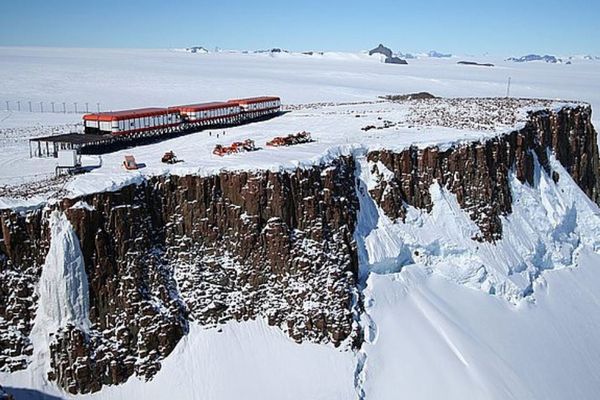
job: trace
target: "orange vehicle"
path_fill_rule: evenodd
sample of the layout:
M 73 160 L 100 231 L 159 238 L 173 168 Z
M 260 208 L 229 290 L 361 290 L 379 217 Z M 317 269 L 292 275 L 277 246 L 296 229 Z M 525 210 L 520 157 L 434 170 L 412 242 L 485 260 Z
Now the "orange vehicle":
M 125 158 L 125 160 L 123 162 L 123 167 L 128 170 L 136 170 L 139 168 L 138 165 L 135 160 L 134 156 L 130 155 L 126 155 Z
M 163 163 L 171 164 L 175 164 L 182 161 L 183 160 L 179 160 L 173 151 L 168 151 L 162 156 L 161 161 Z
M 213 154 L 220 156 L 223 156 L 227 154 L 231 154 L 236 153 L 253 151 L 257 150 L 255 146 L 255 141 L 248 139 L 243 142 L 234 142 L 229 146 L 225 146 L 218 144 L 214 147 Z
M 304 131 L 288 135 L 284 137 L 276 137 L 266 143 L 267 146 L 275 147 L 296 145 L 297 144 L 308 143 L 313 141 L 309 132 Z

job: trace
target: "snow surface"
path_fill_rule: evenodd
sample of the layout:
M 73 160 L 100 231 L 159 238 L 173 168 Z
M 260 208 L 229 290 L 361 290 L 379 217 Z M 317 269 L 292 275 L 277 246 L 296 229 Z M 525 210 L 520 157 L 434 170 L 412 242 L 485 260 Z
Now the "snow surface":
M 548 273 L 535 303 L 525 302 L 515 307 L 499 298 L 452 283 L 437 274 L 430 275 L 419 265 L 410 266 L 397 273 L 388 275 L 370 274 L 366 293 L 367 312 L 376 323 L 374 338 L 363 350 L 367 353 L 365 389 L 366 399 L 393 399 L 401 397 L 415 399 L 596 399 L 600 388 L 600 346 L 596 335 L 600 326 L 600 297 L 597 289 L 600 284 L 600 255 L 584 250 L 578 268 Z
M 197 54 L 168 50 L 21 48 L 0 48 L 0 69 L 7 78 L 0 81 L 0 108 L 8 100 L 12 111 L 0 111 L 0 144 L 7 150 L 0 154 L 0 185 L 13 185 L 53 175 L 56 159 L 30 160 L 27 138 L 75 129 L 70 124 L 80 121 L 80 114 L 66 114 L 15 112 L 16 102 L 37 104 L 64 103 L 71 106 L 77 101 L 80 111 L 86 102 L 92 110 L 99 103 L 102 110 L 173 105 L 267 94 L 279 95 L 285 104 L 321 102 L 372 102 L 382 95 L 427 91 L 442 97 L 484 97 L 505 96 L 508 76 L 512 77 L 511 96 L 577 100 L 591 103 L 594 108 L 600 108 L 600 62 L 579 60 L 572 65 L 520 64 L 478 56 L 475 61 L 496 63 L 494 68 L 480 68 L 456 64 L 454 59 L 425 58 L 413 60 L 406 66 L 382 64 L 378 57 L 359 53 L 327 53 L 310 56 L 296 53 L 263 54 L 231 52 Z M 276 168 L 325 160 L 330 154 L 348 151 L 342 144 L 384 143 L 401 147 L 416 141 L 422 145 L 472 139 L 480 135 L 463 130 L 419 129 L 398 126 L 381 135 L 372 132 L 365 136 L 359 128 L 370 124 L 381 125 L 377 115 L 394 121 L 405 113 L 397 106 L 388 103 L 329 109 L 321 107 L 296 111 L 275 120 L 227 131 L 226 138 L 207 137 L 205 132 L 113 154 L 107 159 L 104 168 L 88 180 L 75 184 L 74 193 L 116 188 L 130 181 L 120 167 L 124 154 L 131 153 L 148 166 L 142 173 L 212 173 L 221 168 Z M 216 158 L 210 152 L 216 143 L 227 144 L 237 139 L 256 138 L 259 145 L 276 135 L 292 133 L 310 129 L 320 144 L 305 145 L 300 152 L 295 149 L 263 150 L 252 156 Z M 159 163 L 160 155 L 170 149 L 187 162 L 168 168 Z M 352 111 L 365 114 L 355 120 Z
M 534 189 L 510 179 L 514 198 L 513 213 L 503 220 L 504 238 L 495 245 L 468 240 L 478 229 L 456 203 L 452 194 L 434 184 L 430 189 L 434 203 L 431 215 L 410 208 L 406 224 L 389 222 L 363 190 L 357 233 L 365 309 L 360 318 L 368 341 L 357 353 L 306 343 L 298 345 L 262 320 L 234 323 L 207 330 L 194 325 L 151 382 L 142 382 L 133 377 L 126 384 L 77 398 L 104 399 L 122 398 L 309 399 L 483 398 L 488 399 L 595 399 L 600 391 L 599 288 L 600 282 L 600 211 L 585 196 L 552 156 L 552 168 L 561 175 L 557 185 L 538 167 Z M 511 95 L 589 101 L 596 110 L 600 107 L 600 63 L 580 60 L 571 65 L 515 64 L 481 57 L 473 61 L 496 63 L 494 69 L 456 65 L 453 59 L 413 59 L 408 66 L 386 65 L 364 54 L 326 53 L 322 55 L 213 53 L 193 54 L 163 50 L 108 50 L 0 48 L 0 69 L 9 77 L 0 83 L 3 100 L 100 102 L 105 109 L 177 104 L 264 94 L 280 95 L 286 104 L 317 102 L 364 102 L 360 104 L 334 105 L 299 109 L 273 120 L 227 130 L 219 139 L 204 132 L 104 156 L 103 168 L 66 183 L 72 194 L 113 189 L 158 173 L 213 173 L 222 168 L 294 168 L 351 153 L 360 156 L 367 148 L 451 143 L 499 134 L 502 129 L 492 131 L 396 127 L 362 132 L 360 127 L 383 124 L 381 119 L 402 120 L 406 110 L 392 103 L 373 103 L 379 95 L 427 91 L 442 96 L 504 96 L 508 76 L 512 77 Z M 85 324 L 85 293 L 76 237 L 60 215 L 53 215 L 52 246 L 40 286 L 42 316 L 50 317 L 49 328 L 70 321 Z M 4 113 L 0 113 L 0 140 L 7 150 L 0 158 L 0 185 L 28 181 L 27 174 L 43 174 L 53 170 L 53 160 L 29 161 L 26 137 L 68 129 L 80 117 L 75 114 Z M 267 138 L 309 129 L 318 142 L 290 148 L 264 149 L 255 153 L 219 158 L 209 154 L 214 144 L 254 137 L 260 147 Z M 0 383 L 10 391 L 18 388 L 19 398 L 40 398 L 39 391 L 62 398 L 73 398 L 44 380 L 46 356 L 35 350 L 36 358 L 28 370 L 0 376 Z M 132 154 L 147 166 L 139 172 L 125 173 L 119 166 L 124 154 Z M 377 183 L 363 158 L 358 171 L 364 190 Z M 172 150 L 186 162 L 165 168 L 158 160 L 165 150 Z M 39 344 L 48 330 L 36 319 L 32 340 Z M 383 180 L 390 174 L 378 165 Z
M 242 323 L 230 322 L 218 328 L 206 329 L 191 323 L 188 335 L 182 339 L 170 356 L 162 362 L 162 367 L 153 380 L 146 382 L 133 376 L 123 385 L 108 387 L 94 394 L 75 396 L 66 394 L 53 385 L 48 385 L 43 379 L 43 374 L 36 374 L 29 370 L 6 375 L 0 373 L 0 381 L 11 394 L 11 388 L 37 388 L 48 394 L 62 398 L 93 399 L 194 399 L 203 400 L 226 399 L 291 399 L 346 400 L 354 397 L 353 375 L 354 365 L 354 354 L 349 351 L 340 351 L 332 347 L 306 343 L 301 345 L 295 343 L 278 329 L 267 325 L 266 321 L 261 319 Z M 31 393 L 18 399 L 40 399 L 39 393 Z

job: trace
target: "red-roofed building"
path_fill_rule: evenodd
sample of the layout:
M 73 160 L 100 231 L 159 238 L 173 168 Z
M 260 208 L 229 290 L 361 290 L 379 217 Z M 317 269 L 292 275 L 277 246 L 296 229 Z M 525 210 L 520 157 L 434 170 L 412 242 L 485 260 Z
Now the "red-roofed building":
M 197 123 L 204 125 L 217 123 L 218 124 L 227 124 L 237 122 L 240 114 L 240 108 L 238 104 L 227 102 L 212 102 L 208 103 L 204 103 L 194 104 L 172 107 L 180 112 L 184 122 Z
M 279 97 L 271 96 L 261 96 L 263 97 L 258 97 L 229 100 L 229 103 L 238 104 L 243 114 L 245 115 L 247 119 L 251 119 L 265 116 L 277 113 L 281 110 L 281 102 Z
M 177 109 L 167 108 L 143 108 L 141 109 L 136 109 L 88 114 L 83 117 L 86 133 L 104 134 L 109 133 L 116 135 L 128 134 L 149 131 L 167 129 L 181 124 L 181 118 Z

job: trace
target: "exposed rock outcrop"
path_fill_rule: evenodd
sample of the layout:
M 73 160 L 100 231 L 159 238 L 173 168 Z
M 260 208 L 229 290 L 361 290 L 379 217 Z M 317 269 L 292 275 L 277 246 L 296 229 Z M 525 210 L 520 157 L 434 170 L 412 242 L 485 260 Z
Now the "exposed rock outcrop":
M 552 55 L 546 55 L 530 54 L 520 57 L 511 57 L 507 59 L 507 61 L 520 62 L 543 61 L 547 63 L 551 63 L 555 64 L 558 63 L 562 63 L 562 59 L 556 57 Z
M 371 191 L 371 195 L 388 216 L 393 219 L 404 219 L 407 205 L 430 211 L 432 206 L 429 188 L 435 180 L 457 195 L 457 201 L 481 230 L 481 235 L 473 239 L 493 241 L 502 237 L 502 226 L 500 217 L 511 212 L 512 199 L 509 184 L 509 171 L 513 168 L 519 181 L 533 184 L 534 174 L 534 157 L 538 158 L 544 168 L 548 169 L 548 150 L 552 151 L 582 189 L 595 203 L 600 203 L 600 188 L 597 139 L 591 120 L 591 111 L 589 107 L 580 106 L 572 109 L 565 109 L 558 113 L 543 111 L 532 114 L 527 125 L 521 130 L 485 141 L 455 146 L 443 151 L 435 147 L 420 149 L 413 147 L 397 153 L 385 150 L 373 152 L 368 155 L 368 160 L 373 163 L 373 172 L 380 175 L 380 183 Z M 386 171 L 379 171 L 383 168 L 392 172 L 393 179 L 385 179 Z
M 394 64 L 407 65 L 408 63 L 407 61 L 398 57 L 387 57 L 384 61 L 385 63 L 390 64 Z
M 48 223 L 44 210 L 38 209 L 29 211 L 13 212 L 6 210 L 0 212 L 1 231 L 0 244 L 0 371 L 9 372 L 25 368 L 33 350 L 30 335 L 37 305 L 37 297 L 35 290 L 49 245 L 49 239 Z
M 189 318 L 209 327 L 233 319 L 238 321 L 264 317 L 269 323 L 280 327 L 298 342 L 305 340 L 338 345 L 360 339 L 352 311 L 357 271 L 357 260 L 353 235 L 358 205 L 353 183 L 354 163 L 351 158 L 341 158 L 330 165 L 288 173 L 258 172 L 223 173 L 208 177 L 157 177 L 137 186 L 128 186 L 116 192 L 100 193 L 73 200 L 65 200 L 56 207 L 64 212 L 78 236 L 88 278 L 91 329 L 85 332 L 71 324 L 54 333 L 50 347 L 52 371 L 48 375 L 71 393 L 97 391 L 104 385 L 122 383 L 133 374 L 149 379 L 159 370 L 161 359 L 167 356 L 186 332 Z M 4 364 L 12 370 L 24 368 L 32 349 L 27 337 L 31 327 L 35 307 L 34 288 L 47 249 L 46 222 L 40 210 L 27 217 L 6 211 L 2 216 L 4 244 L 2 250 L 4 274 L 0 294 L 9 300 L 16 296 L 7 278 L 25 276 L 27 280 L 25 298 L 28 302 L 16 312 L 0 308 L 6 322 L 1 332 L 9 338 L 14 327 L 23 326 L 23 343 L 12 341 L 6 345 Z M 30 271 L 30 276 L 13 272 Z
M 381 54 L 385 56 L 387 58 L 392 57 L 393 54 L 391 49 L 387 48 L 383 44 L 379 44 L 377 47 L 369 51 L 369 55 L 377 54 Z
M 458 61 L 457 64 L 460 65 L 479 66 L 490 67 L 494 67 L 494 64 L 490 63 L 482 63 L 471 61 Z

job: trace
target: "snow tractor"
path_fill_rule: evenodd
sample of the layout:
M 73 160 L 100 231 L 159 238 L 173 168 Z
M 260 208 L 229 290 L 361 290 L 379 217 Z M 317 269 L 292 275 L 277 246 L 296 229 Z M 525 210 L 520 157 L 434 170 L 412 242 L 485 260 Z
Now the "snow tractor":
M 176 156 L 173 151 L 168 151 L 162 156 L 161 161 L 162 163 L 171 164 L 175 164 L 179 162 L 181 162 L 184 160 L 179 160 Z
M 299 144 L 308 143 L 313 141 L 309 132 L 304 131 L 293 134 L 290 134 L 284 137 L 276 137 L 266 143 L 266 145 L 272 147 L 289 146 Z
M 255 146 L 255 141 L 248 139 L 243 142 L 234 142 L 229 146 L 225 146 L 218 144 L 214 147 L 213 154 L 220 156 L 223 156 L 227 154 L 231 154 L 244 152 L 248 152 L 258 150 Z

